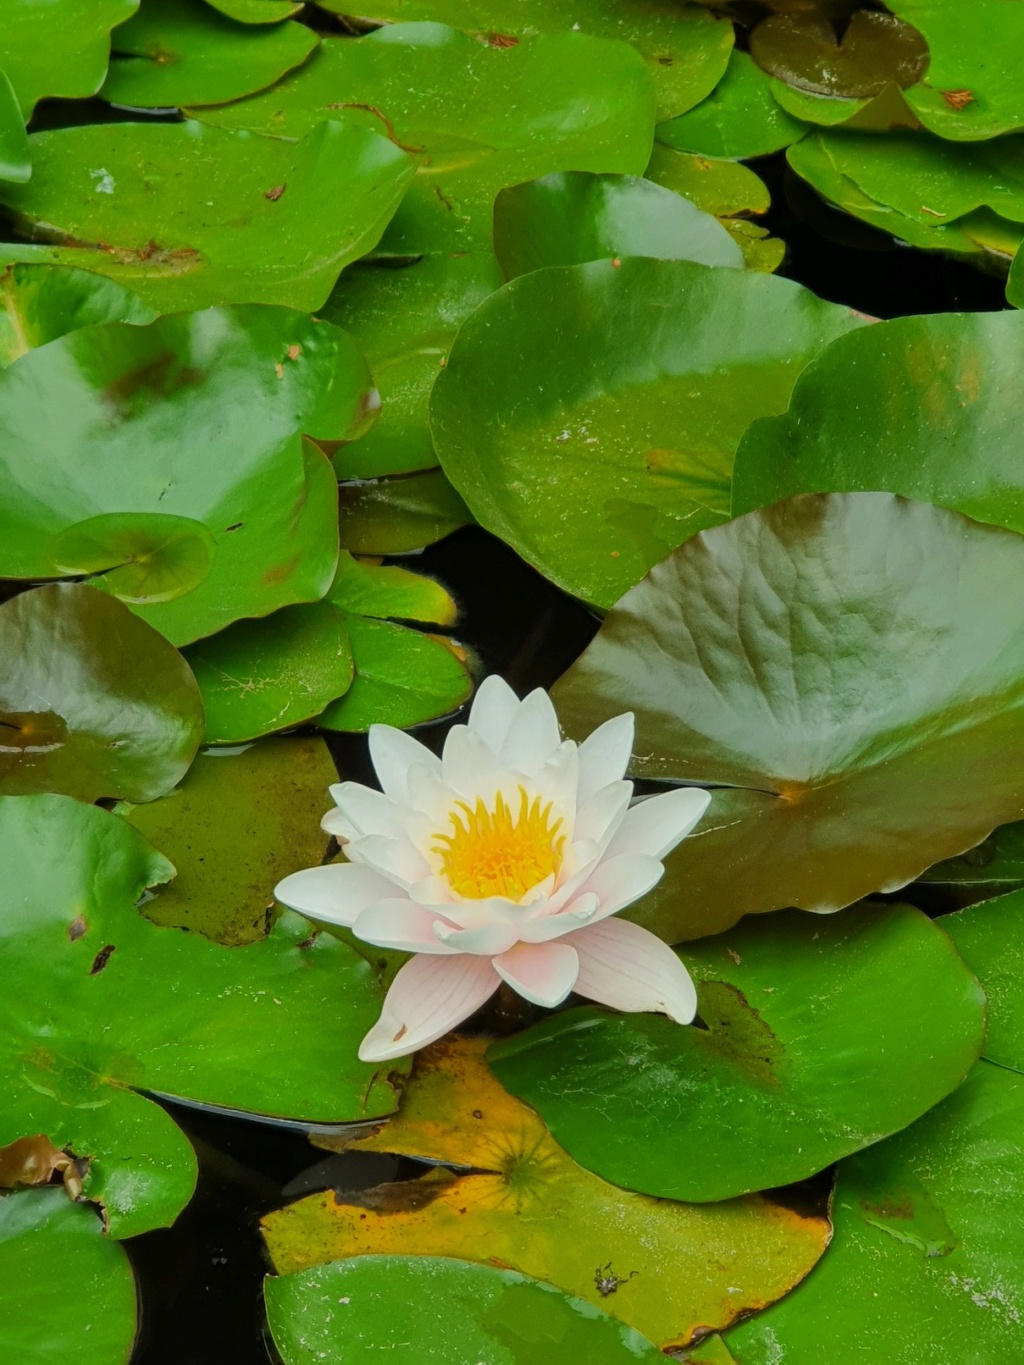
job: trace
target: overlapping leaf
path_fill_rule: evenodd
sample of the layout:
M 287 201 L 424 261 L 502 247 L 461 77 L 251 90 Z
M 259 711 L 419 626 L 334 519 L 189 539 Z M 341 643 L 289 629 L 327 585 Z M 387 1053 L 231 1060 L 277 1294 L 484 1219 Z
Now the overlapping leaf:
M 138 7 L 139 0 L 51 0 L 41 5 L 38 0 L 5 0 L 3 22 L 0 28 L 0 66 L 13 85 L 26 119 L 30 116 L 38 100 L 46 95 L 80 99 L 97 93 L 106 75 L 110 46 L 110 29 L 130 19 Z
M 439 540 L 472 521 L 472 516 L 462 499 L 440 470 L 435 469 L 406 476 L 341 484 L 339 519 L 342 545 L 354 554 L 369 555 L 403 554 L 420 549 Z
M 106 322 L 147 323 L 154 319 L 154 311 L 128 290 L 103 276 L 66 267 L 10 265 L 0 274 L 0 365 L 8 364 L 35 348 L 89 325 Z
M 727 71 L 714 91 L 695 108 L 675 119 L 660 125 L 657 131 L 658 141 L 681 151 L 716 158 L 751 158 L 776 151 L 803 137 L 807 124 L 785 111 L 772 96 L 770 79 L 756 64 L 748 53 L 736 50 L 732 53 Z
M 943 917 L 941 923 L 981 981 L 989 1002 L 989 1026 L 983 1056 L 995 1063 L 1024 1074 L 1024 893 L 1018 891 Z

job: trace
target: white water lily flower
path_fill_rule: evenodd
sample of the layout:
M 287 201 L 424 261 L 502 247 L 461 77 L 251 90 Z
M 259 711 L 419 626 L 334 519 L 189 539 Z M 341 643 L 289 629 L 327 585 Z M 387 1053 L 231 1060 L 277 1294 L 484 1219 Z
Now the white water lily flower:
M 467 723 L 450 729 L 441 760 L 407 733 L 380 724 L 370 729 L 369 749 L 383 792 L 349 781 L 331 787 L 336 806 L 321 823 L 344 843 L 348 862 L 296 872 L 275 888 L 277 900 L 313 918 L 345 925 L 367 943 L 417 954 L 398 970 L 379 1018 L 358 1052 L 363 1061 L 383 1061 L 410 1053 L 438 1039 L 486 1002 L 502 981 L 540 1007 L 558 1006 L 572 991 L 622 1011 L 661 1011 L 680 1023 L 691 1023 L 697 1006 L 693 982 L 674 952 L 656 936 L 629 921 L 611 918 L 651 890 L 664 874 L 662 859 L 692 830 L 711 798 L 701 789 L 682 788 L 632 803 L 633 783 L 623 779 L 632 752 L 633 716 L 627 713 L 603 724 L 580 745 L 562 740 L 553 705 L 542 689 L 520 701 L 502 679 L 492 675 L 480 686 Z

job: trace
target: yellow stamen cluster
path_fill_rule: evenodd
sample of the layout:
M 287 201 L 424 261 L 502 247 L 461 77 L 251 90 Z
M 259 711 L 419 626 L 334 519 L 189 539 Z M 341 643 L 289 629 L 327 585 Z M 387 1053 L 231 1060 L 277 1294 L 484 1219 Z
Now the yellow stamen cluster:
M 516 900 L 559 868 L 565 841 L 561 818 L 553 816 L 553 802 L 542 804 L 539 796 L 530 801 L 525 788 L 519 786 L 521 798 L 518 810 L 507 804 L 500 792 L 496 797 L 493 813 L 479 797 L 474 808 L 460 801 L 451 816 L 453 833 L 438 835 L 433 849 L 441 859 L 441 871 L 455 892 L 466 898 L 505 897 Z

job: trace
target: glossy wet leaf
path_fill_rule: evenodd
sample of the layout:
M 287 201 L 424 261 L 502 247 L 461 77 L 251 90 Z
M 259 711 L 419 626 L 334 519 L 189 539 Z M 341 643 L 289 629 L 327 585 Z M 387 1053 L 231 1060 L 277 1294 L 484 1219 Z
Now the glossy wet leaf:
M 136 1295 L 131 1268 L 124 1250 L 106 1236 L 94 1209 L 71 1203 L 61 1188 L 27 1191 L 0 1198 L 0 1356 L 6 1361 L 37 1365 L 128 1365 L 136 1332 Z
M 317 866 L 327 854 L 328 837 L 320 828 L 320 819 L 329 802 L 326 789 L 337 780 L 337 771 L 322 739 L 312 736 L 267 739 L 234 752 L 211 750 L 199 754 L 182 783 L 164 798 L 144 806 L 119 805 L 115 810 L 173 862 L 177 876 L 144 904 L 143 911 L 156 924 L 193 930 L 228 945 L 253 942 L 266 936 L 270 921 L 273 886 L 297 866 Z
M 270 91 L 221 109 L 198 111 L 204 121 L 291 137 L 302 136 L 326 118 L 342 119 L 384 132 L 423 158 L 420 170 L 380 248 L 384 253 L 402 255 L 479 249 L 489 243 L 492 200 L 499 189 L 560 169 L 641 173 L 651 152 L 655 96 L 647 69 L 637 52 L 626 45 L 572 32 L 530 38 L 510 47 L 495 47 L 437 23 L 387 25 L 360 39 L 325 39 L 313 59 Z
M 582 264 L 593 260 L 640 256 L 695 261 L 708 266 L 743 266 L 743 254 L 717 219 L 674 192 L 641 177 L 561 172 L 499 192 L 494 205 L 494 246 L 506 280 L 546 267 Z
M 863 9 L 854 12 L 840 39 L 831 20 L 814 12 L 772 15 L 757 26 L 750 35 L 750 54 L 765 72 L 800 90 L 836 97 L 860 97 L 877 95 L 891 82 L 902 88 L 912 85 L 924 72 L 928 63 L 928 46 L 918 31 L 892 14 Z
M 447 626 L 454 625 L 458 612 L 457 605 L 446 589 L 435 580 L 397 566 L 384 565 L 372 559 L 358 559 L 343 550 L 334 582 L 326 599 L 346 613 L 377 618 L 411 620 Z
M 489 1061 L 504 1085 L 539 1111 L 554 1136 L 578 1162 L 615 1184 L 669 1198 L 706 1201 L 793 1183 L 907 1126 L 958 1086 L 980 1054 L 985 1031 L 985 996 L 946 935 L 921 912 L 910 907 L 864 905 L 824 919 L 795 912 L 746 922 L 728 933 L 685 948 L 681 956 L 698 986 L 698 1013 L 708 1028 L 683 1027 L 659 1014 L 613 1014 L 591 1006 L 562 1012 L 490 1048 Z
M 82 329 L 23 357 L 0 376 L 0 575 L 17 579 L 89 574 L 93 586 L 125 597 L 139 614 L 178 644 L 212 633 L 241 617 L 263 615 L 281 606 L 321 597 L 332 582 L 336 561 L 337 486 L 328 460 L 296 433 L 341 439 L 358 435 L 372 416 L 374 397 L 366 364 L 346 333 L 297 313 L 257 305 L 163 318 L 146 327 L 111 324 Z
M 454 1361 L 487 1361 L 489 1365 L 549 1365 L 554 1358 L 606 1365 L 658 1365 L 664 1358 L 647 1339 L 585 1302 L 513 1271 L 441 1257 L 362 1256 L 264 1281 L 268 1316 L 272 1337 L 286 1365 L 340 1364 L 351 1360 L 354 1341 L 362 1353 L 387 1352 L 387 1359 L 417 1365 L 450 1365 Z
M 802 137 L 806 131 L 806 124 L 785 111 L 772 96 L 769 77 L 758 67 L 748 53 L 736 50 L 732 53 L 727 71 L 717 87 L 703 102 L 678 118 L 658 125 L 657 134 L 658 141 L 681 151 L 718 158 L 750 158 L 777 151 Z
M 502 0 L 362 0 L 357 6 L 366 17 L 378 20 L 434 20 L 461 28 L 498 45 L 510 38 L 526 38 L 536 33 L 560 34 L 570 30 L 629 43 L 645 57 L 658 95 L 658 118 L 670 118 L 693 106 L 714 88 L 725 69 L 734 41 L 731 23 L 692 6 L 667 0 L 546 0 L 517 0 L 512 6 Z M 350 12 L 355 0 L 327 0 L 322 7 L 342 13 Z
M 0 69 L 0 180 L 24 183 L 31 176 L 31 164 L 27 134 L 21 109 L 14 89 L 6 75 Z
M 430 636 L 404 626 L 384 621 L 355 616 L 345 619 L 356 673 L 349 690 L 321 714 L 317 722 L 324 729 L 361 732 L 380 722 L 402 729 L 431 720 L 457 709 L 471 695 L 473 683 L 464 661 L 464 652 L 441 637 Z
M 415 160 L 379 134 L 326 121 L 297 142 L 208 127 L 194 122 L 87 125 L 37 133 L 29 137 L 34 172 L 27 186 L 0 186 L 0 199 L 13 210 L 23 233 L 42 240 L 0 244 L 0 261 L 81 266 L 120 281 L 162 313 L 239 302 L 271 303 L 312 311 L 325 302 L 342 268 L 376 245 L 415 170 Z
M 263 1225 L 274 1266 L 284 1274 L 345 1256 L 387 1254 L 454 1256 L 512 1269 L 550 1283 L 599 1307 L 664 1347 L 685 1345 L 698 1333 L 719 1327 L 783 1294 L 808 1271 L 829 1241 L 826 1220 L 800 1214 L 759 1194 L 717 1205 L 694 1206 L 655 1200 L 610 1186 L 572 1162 L 532 1111 L 501 1089 L 484 1062 L 485 1039 L 449 1039 L 418 1055 L 398 1116 L 367 1139 L 331 1139 L 329 1145 L 355 1151 L 393 1152 L 464 1168 L 463 1175 L 437 1169 L 421 1178 L 371 1190 L 350 1203 L 337 1203 L 333 1193 L 316 1194 L 266 1217 Z M 603 1274 L 617 1280 L 615 1291 L 602 1294 L 596 1282 Z
M 845 98 L 819 94 L 811 91 L 799 89 L 773 77 L 770 82 L 771 94 L 783 110 L 795 118 L 826 126 L 832 126 L 846 122 L 870 103 L 873 97 Z
M 833 1203 L 834 1243 L 811 1277 L 784 1301 L 729 1332 L 726 1339 L 738 1365 L 820 1365 L 820 1361 L 848 1359 L 852 1341 L 865 1361 L 886 1361 L 898 1365 L 956 1365 L 1015 1360 L 1024 1346 L 1019 1271 L 1024 1254 L 1024 1228 L 1017 1214 L 1024 1191 L 1021 1132 L 1024 1121 L 1024 1077 L 982 1061 L 959 1091 L 907 1131 L 841 1164 Z
M 1024 1073 L 1024 893 L 1017 891 L 942 917 L 941 924 L 981 982 L 988 1000 L 988 1031 L 982 1054 L 990 1061 Z
M 203 712 L 198 688 L 188 666 L 162 636 L 117 601 L 87 586 L 55 584 L 27 591 L 0 605 L 0 657 L 5 661 L 0 686 L 0 790 L 6 794 L 57 791 L 88 801 L 114 796 L 145 802 L 168 792 L 186 772 L 203 737 Z
M 312 719 L 349 688 L 353 677 L 353 662 L 344 616 L 326 601 L 288 606 L 262 619 L 238 621 L 224 631 L 190 646 L 185 655 L 201 689 L 206 719 L 206 742 L 213 744 L 233 744 L 292 727 Z
M 1024 531 L 1024 476 L 1019 457 L 1024 398 L 1013 378 L 1024 363 L 1024 316 L 1016 312 L 941 314 L 888 320 L 840 339 L 809 364 L 797 382 L 787 413 L 752 424 L 739 446 L 733 476 L 733 512 L 742 513 L 802 492 L 853 492 L 883 489 L 956 509 L 976 519 Z
M 341 485 L 339 520 L 342 545 L 354 554 L 371 555 L 405 554 L 432 544 L 474 520 L 461 497 L 439 469 L 402 476 Z
M 44 1132 L 56 1145 L 91 1161 L 84 1181 L 86 1197 L 102 1203 L 113 1236 L 126 1237 L 170 1223 L 188 1200 L 195 1182 L 195 1158 L 187 1140 L 168 1115 L 140 1090 L 277 1117 L 330 1122 L 379 1116 L 394 1107 L 394 1092 L 384 1078 L 356 1060 L 357 1042 L 379 1012 L 380 992 L 368 963 L 331 936 L 310 937 L 309 922 L 286 913 L 265 940 L 246 947 L 226 948 L 193 934 L 155 926 L 134 908 L 145 888 L 169 880 L 174 868 L 117 815 L 58 796 L 7 797 L 0 801 L 0 847 L 8 898 L 2 922 L 5 988 L 0 1006 L 0 1072 L 6 1101 L 0 1114 L 0 1146 L 23 1134 Z
M 154 311 L 128 290 L 103 276 L 66 267 L 10 265 L 0 273 L 0 365 L 9 364 L 29 351 L 83 327 L 102 322 L 148 323 L 154 319 Z
M 741 270 L 714 269 L 683 261 L 626 258 L 531 273 L 511 282 L 482 305 L 464 325 L 431 398 L 431 427 L 443 468 L 479 522 L 561 587 L 597 605 L 608 606 L 675 547 L 694 533 L 727 519 L 732 458 L 741 435 L 754 417 L 784 409 L 797 374 L 824 344 L 862 322 L 851 310 L 824 302 L 791 282 Z
M 14 0 L 5 0 L 0 37 L 0 67 L 13 85 L 26 120 L 41 97 L 85 98 L 98 92 L 106 75 L 110 46 L 110 29 L 130 19 L 140 0 Z
M 141 108 L 212 104 L 237 99 L 270 86 L 287 72 L 302 64 L 319 43 L 314 31 L 291 22 L 241 27 L 200 0 L 145 0 L 134 17 L 114 31 L 112 39 L 113 60 L 101 95 L 112 103 Z
M 712 805 L 697 831 L 669 858 L 666 878 L 637 909 L 637 918 L 671 942 L 718 932 L 745 914 L 787 906 L 832 911 L 875 891 L 893 892 L 939 860 L 974 846 L 997 825 L 1024 816 L 1024 646 L 1013 585 L 1024 570 L 1024 540 L 1011 532 L 970 521 L 957 513 L 879 493 L 796 497 L 704 533 L 671 555 L 609 613 L 592 645 L 554 688 L 554 700 L 570 736 L 581 737 L 606 718 L 631 708 L 637 721 L 634 770 L 638 775 L 714 786 Z

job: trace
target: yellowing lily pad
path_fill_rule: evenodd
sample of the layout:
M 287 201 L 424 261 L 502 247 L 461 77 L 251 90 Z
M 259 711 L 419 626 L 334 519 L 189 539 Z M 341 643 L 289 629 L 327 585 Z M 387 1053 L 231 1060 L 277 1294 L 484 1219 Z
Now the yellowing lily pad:
M 448 626 L 454 624 L 458 609 L 452 597 L 442 585 L 434 580 L 398 566 L 385 565 L 374 559 L 354 557 L 346 551 L 342 551 L 334 582 L 326 599 L 346 613 L 377 618 L 409 620 Z
M 88 325 L 106 322 L 148 323 L 155 318 L 154 311 L 128 290 L 103 276 L 71 268 L 40 265 L 9 265 L 0 274 L 0 365 L 9 364 L 31 350 Z

